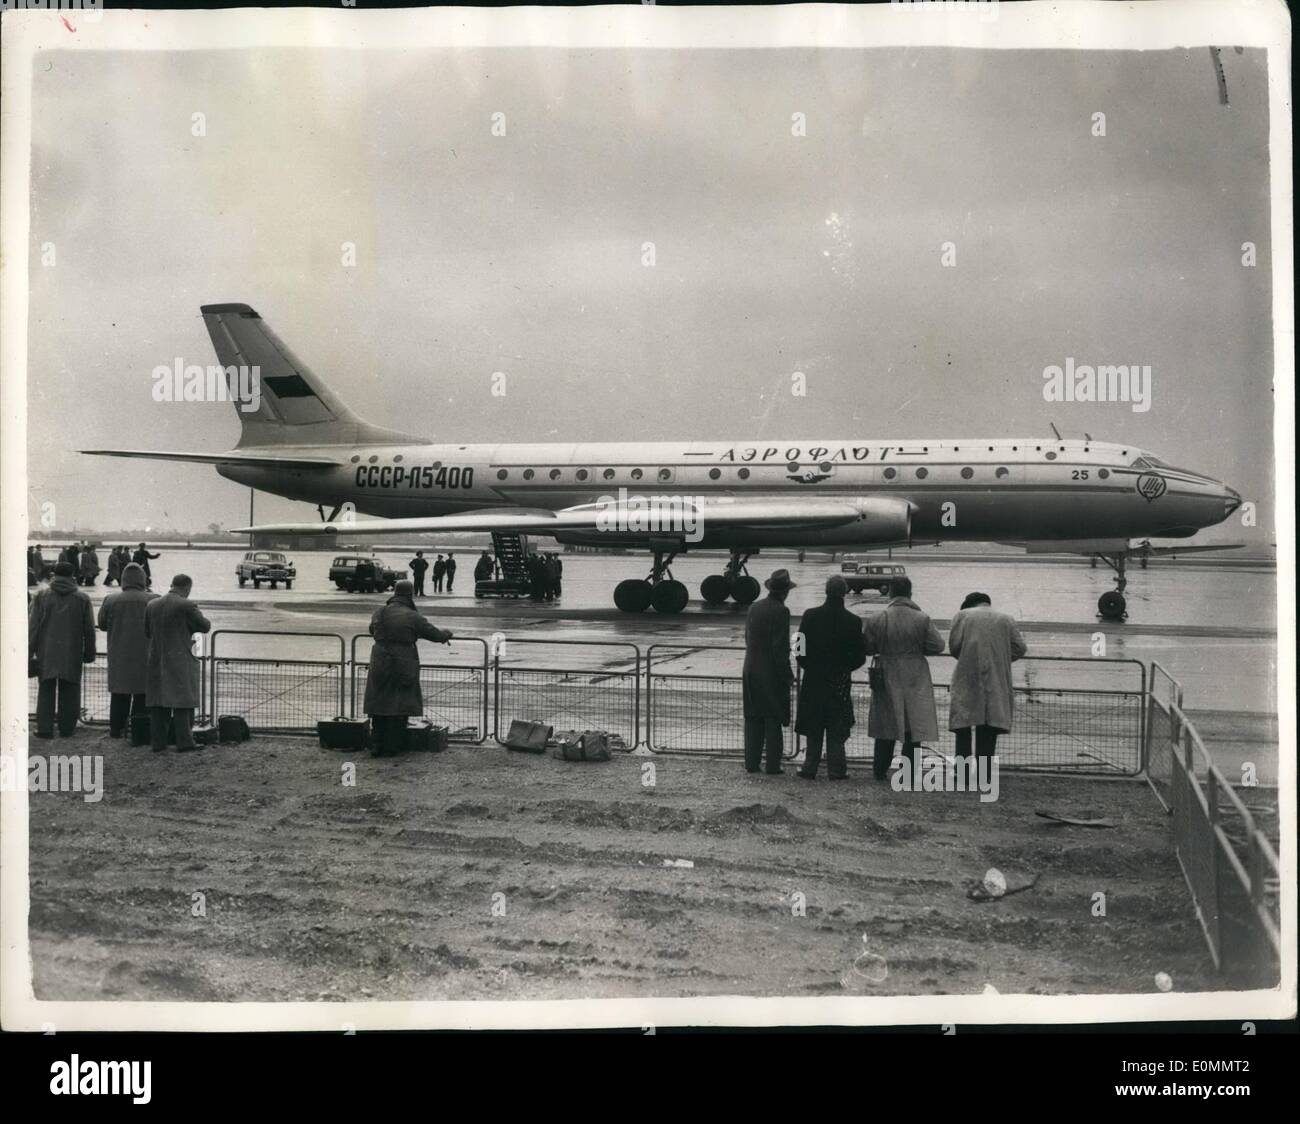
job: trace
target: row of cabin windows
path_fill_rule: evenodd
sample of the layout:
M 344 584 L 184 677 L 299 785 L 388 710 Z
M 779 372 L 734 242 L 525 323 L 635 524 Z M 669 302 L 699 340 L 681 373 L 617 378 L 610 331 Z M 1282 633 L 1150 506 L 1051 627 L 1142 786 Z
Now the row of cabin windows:
M 671 478 L 671 470 L 662 467 L 659 471 L 659 479 L 666 480 Z M 641 479 L 643 475 L 641 468 L 635 468 L 631 474 L 633 479 Z M 831 471 L 831 465 L 827 462 L 823 462 L 818 467 L 820 471 L 827 472 Z M 749 478 L 749 470 L 742 467 L 737 474 L 743 479 Z M 605 479 L 613 479 L 615 474 L 613 469 L 606 469 L 603 474 Z M 796 462 L 790 462 L 787 466 L 789 471 L 797 471 L 801 466 Z M 533 469 L 526 469 L 523 475 L 525 479 L 532 479 L 535 474 Z M 379 455 L 372 455 L 367 458 L 367 463 L 374 464 L 380 460 Z M 561 471 L 553 468 L 550 474 L 551 479 L 558 479 Z M 392 457 L 393 463 L 401 463 L 404 458 L 401 453 Z M 1056 459 L 1056 452 L 1048 450 L 1045 455 L 1048 460 Z M 498 470 L 498 479 L 507 479 L 506 469 Z M 349 462 L 356 465 L 361 459 L 360 455 L 353 455 Z M 720 475 L 720 470 L 715 469 L 711 473 L 712 478 L 717 479 Z M 586 470 L 579 470 L 579 479 L 587 479 Z M 431 466 L 436 469 L 441 467 L 440 461 Z M 921 450 L 927 454 L 930 448 L 926 446 Z M 1042 446 L 1036 446 L 1034 451 L 1042 451 Z M 988 451 L 995 451 L 995 446 L 989 446 Z M 1067 449 L 1063 445 L 1058 448 L 1063 452 Z M 1018 451 L 1018 446 L 1013 446 L 1011 451 Z M 954 446 L 953 451 L 960 451 L 959 447 Z M 1085 447 L 1084 452 L 1090 452 L 1089 448 Z M 1121 454 L 1127 456 L 1126 450 Z
M 884 469 L 883 476 L 887 481 L 898 478 L 898 469 L 891 466 Z M 916 479 L 927 479 L 930 470 L 923 465 L 914 470 Z M 960 474 L 963 479 L 970 480 L 975 476 L 975 469 L 968 466 L 961 469 Z M 672 473 L 669 468 L 658 469 L 658 480 L 666 481 L 671 479 Z M 1009 475 L 1009 468 L 1000 465 L 995 471 L 995 478 L 1002 479 Z M 586 481 L 590 475 L 587 469 L 576 469 L 575 480 Z M 602 474 L 605 480 L 615 480 L 616 470 L 607 467 Z M 644 474 L 641 468 L 633 468 L 630 474 L 632 480 L 641 480 Z M 744 466 L 737 470 L 738 479 L 748 479 L 751 471 Z M 714 466 L 709 472 L 710 479 L 717 480 L 721 478 L 722 470 Z M 554 468 L 549 471 L 550 480 L 560 480 L 562 473 L 561 469 Z M 532 480 L 535 476 L 535 470 L 528 468 L 521 473 L 524 480 Z M 508 479 L 509 471 L 503 468 L 497 471 L 497 480 L 504 481 Z M 1099 479 L 1107 479 L 1110 474 L 1109 469 L 1101 468 L 1097 471 Z M 831 465 L 822 464 L 820 470 L 830 472 Z M 800 466 L 792 464 L 786 467 L 794 472 Z

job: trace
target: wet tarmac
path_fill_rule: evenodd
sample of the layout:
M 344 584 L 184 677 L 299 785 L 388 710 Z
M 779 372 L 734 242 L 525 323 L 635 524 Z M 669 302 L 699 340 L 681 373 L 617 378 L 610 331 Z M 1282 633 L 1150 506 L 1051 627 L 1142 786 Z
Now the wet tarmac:
M 1085 562 L 1011 556 L 953 561 L 897 553 L 892 560 L 905 566 L 915 585 L 914 597 L 942 631 L 968 591 L 980 590 L 1019 621 L 1033 655 L 1093 658 L 1103 641 L 1106 658 L 1157 661 L 1183 684 L 1187 709 L 1264 717 L 1276 715 L 1276 571 L 1270 567 L 1224 563 L 1156 561 L 1147 570 L 1131 566 L 1128 589 L 1129 619 L 1120 624 L 1099 621 L 1095 600 L 1114 585 L 1109 571 Z M 684 557 L 671 569 L 696 598 L 679 616 L 625 615 L 611 606 L 612 588 L 622 578 L 644 575 L 646 563 L 640 556 L 566 555 L 562 599 L 550 603 L 473 598 L 474 552 L 464 553 L 454 593 L 427 596 L 420 603 L 425 612 L 459 635 L 612 644 L 598 650 L 556 645 L 517 646 L 510 658 L 548 665 L 626 668 L 633 645 L 719 646 L 712 652 L 672 653 L 678 669 L 705 675 L 738 671 L 737 653 L 724 650 L 743 642 L 744 609 L 731 604 L 713 608 L 697 599 L 700 580 L 721 568 L 719 556 Z M 166 549 L 153 564 L 155 589 L 164 589 L 173 573 L 186 572 L 195 580 L 194 597 L 225 636 L 218 641 L 230 655 L 290 654 L 307 658 L 337 650 L 337 640 L 283 635 L 295 631 L 351 636 L 365 632 L 370 615 L 387 597 L 339 592 L 326 577 L 332 554 L 291 552 L 299 574 L 292 590 L 239 588 L 233 574 L 242 550 Z M 840 567 L 821 556 L 805 560 L 765 556 L 750 571 L 759 577 L 786 566 L 798 585 L 787 600 L 794 617 L 820 601 L 825 580 Z M 880 609 L 887 599 L 869 592 L 849 599 L 849 607 L 862 616 Z M 404 551 L 383 554 L 394 569 L 410 556 Z M 475 660 L 471 645 L 456 645 L 456 659 Z M 278 633 L 273 637 L 232 634 L 231 630 Z M 97 603 L 106 591 L 99 584 L 88 591 Z

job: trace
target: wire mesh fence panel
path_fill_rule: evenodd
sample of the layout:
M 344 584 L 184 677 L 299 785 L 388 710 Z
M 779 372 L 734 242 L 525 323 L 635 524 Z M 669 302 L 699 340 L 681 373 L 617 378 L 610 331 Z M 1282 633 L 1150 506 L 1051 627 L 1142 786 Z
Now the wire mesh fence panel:
M 214 717 L 228 714 L 243 717 L 253 731 L 295 733 L 316 733 L 316 722 L 343 714 L 343 665 L 334 661 L 289 661 L 220 657 L 214 656 L 211 663 L 212 707 Z
M 451 740 L 480 744 L 487 738 L 487 724 L 485 709 L 486 673 L 482 666 L 427 664 L 421 663 L 419 676 L 422 699 L 422 716 L 434 725 L 445 727 Z M 352 666 L 355 689 L 353 715 L 360 718 L 364 713 L 364 690 L 369 664 L 353 662 Z
M 107 661 L 105 653 L 98 653 L 95 662 L 83 665 L 80 684 L 80 723 L 90 725 L 108 724 L 111 699 L 107 682 Z M 28 678 L 28 719 L 35 719 L 39 689 L 39 678 Z
M 742 755 L 744 750 L 743 684 L 739 677 L 656 674 L 649 676 L 647 687 L 647 745 L 656 752 L 714 755 Z M 791 726 L 786 732 L 785 757 L 792 757 L 797 750 Z M 793 714 L 793 690 L 790 706 Z
M 602 730 L 623 740 L 629 749 L 639 742 L 639 670 L 613 672 L 582 669 L 499 667 L 494 668 L 493 732 L 497 741 L 504 742 L 513 720 L 536 722 L 561 730 Z
M 1216 967 L 1222 965 L 1222 949 L 1219 927 L 1220 915 L 1215 834 L 1209 805 L 1194 774 L 1188 768 L 1183 754 L 1174 754 L 1172 761 L 1170 789 L 1176 854 L 1193 899 L 1194 906 Z

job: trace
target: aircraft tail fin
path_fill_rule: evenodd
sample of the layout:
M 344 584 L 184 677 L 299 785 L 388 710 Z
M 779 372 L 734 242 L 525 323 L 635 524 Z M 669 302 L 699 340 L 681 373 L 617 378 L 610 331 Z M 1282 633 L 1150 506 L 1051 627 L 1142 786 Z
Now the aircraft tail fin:
M 201 305 L 203 318 L 221 366 L 226 369 L 242 431 L 236 448 L 276 446 L 395 443 L 427 443 L 422 439 L 374 425 L 358 417 L 287 347 L 251 306 L 239 303 Z M 258 369 L 255 395 L 249 393 L 249 376 L 230 373 L 231 368 Z M 256 409 L 246 409 L 254 401 Z

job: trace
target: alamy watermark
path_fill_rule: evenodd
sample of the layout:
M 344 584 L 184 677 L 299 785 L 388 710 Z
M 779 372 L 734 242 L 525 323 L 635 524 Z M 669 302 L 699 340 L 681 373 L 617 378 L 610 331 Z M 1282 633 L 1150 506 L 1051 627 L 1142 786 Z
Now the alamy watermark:
M 599 509 L 596 518 L 596 529 L 604 533 L 659 534 L 679 534 L 688 542 L 697 543 L 703 539 L 704 498 L 675 495 L 644 496 L 637 494 L 630 494 L 626 488 L 620 488 L 617 497 L 602 496 L 595 502 Z
M 153 383 L 152 396 L 155 402 L 237 402 L 240 410 L 247 413 L 258 412 L 261 404 L 260 366 L 187 365 L 178 356 L 171 365 L 159 365 L 152 370 Z
M 1048 402 L 1112 403 L 1119 402 L 1130 403 L 1133 413 L 1145 413 L 1151 408 L 1152 370 L 1151 365 L 1077 365 L 1073 357 L 1068 357 L 1063 366 L 1049 365 L 1042 371 L 1044 400 Z
M 29 754 L 27 775 L 25 786 L 28 793 L 47 792 L 62 792 L 81 793 L 86 803 L 97 803 L 103 799 L 104 758 L 100 756 L 55 755 L 49 756 Z M 4 753 L 0 758 L 0 791 L 18 791 L 21 786 L 15 757 Z
M 948 758 L 934 755 L 923 756 L 918 746 L 910 766 L 906 758 L 889 780 L 894 791 L 939 792 L 978 792 L 980 803 L 996 802 L 1000 790 L 999 759 L 995 756 L 979 755 Z

